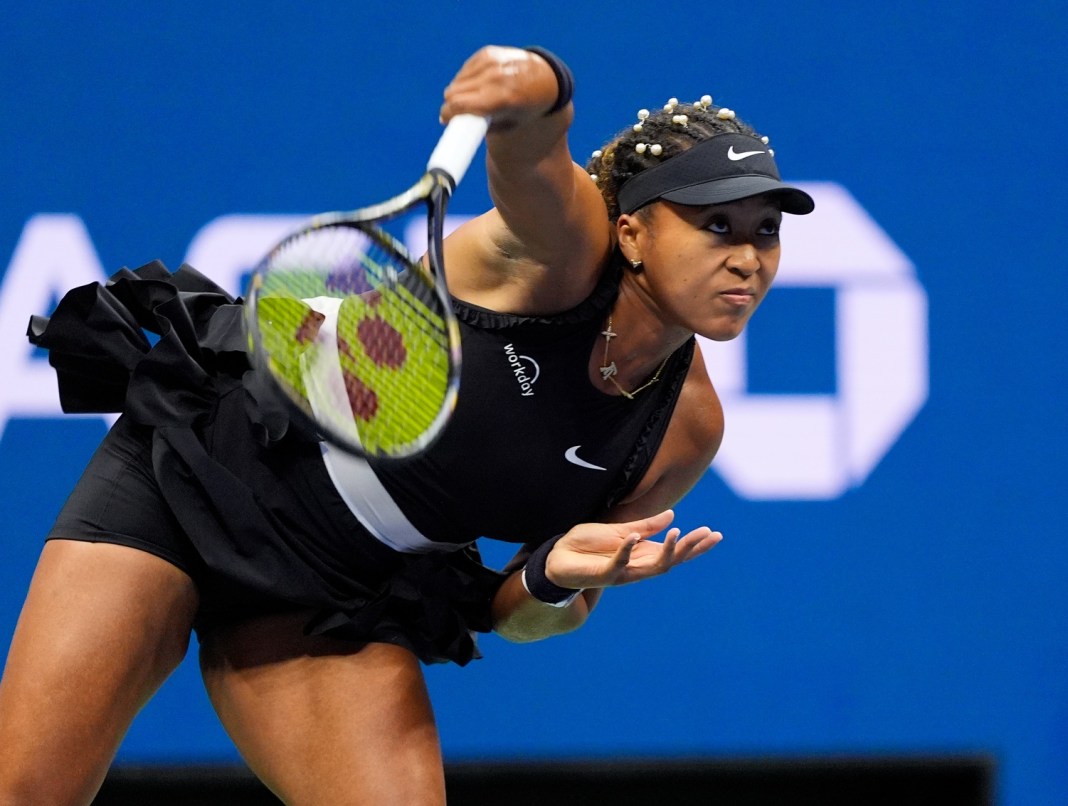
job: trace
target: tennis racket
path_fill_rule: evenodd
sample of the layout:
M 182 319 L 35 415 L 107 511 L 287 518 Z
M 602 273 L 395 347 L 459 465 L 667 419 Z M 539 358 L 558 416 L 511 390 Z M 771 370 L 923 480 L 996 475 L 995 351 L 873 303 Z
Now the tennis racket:
M 447 203 L 486 135 L 486 118 L 461 115 L 450 121 L 432 154 L 422 177 L 407 191 L 384 202 L 358 210 L 320 214 L 276 245 L 254 269 L 246 297 L 245 318 L 254 365 L 264 370 L 291 408 L 331 444 L 360 457 L 405 458 L 425 450 L 445 427 L 456 402 L 460 369 L 460 336 L 445 283 L 442 254 L 443 224 Z M 425 261 L 414 259 L 399 240 L 387 232 L 383 224 L 421 205 L 426 206 L 428 251 Z

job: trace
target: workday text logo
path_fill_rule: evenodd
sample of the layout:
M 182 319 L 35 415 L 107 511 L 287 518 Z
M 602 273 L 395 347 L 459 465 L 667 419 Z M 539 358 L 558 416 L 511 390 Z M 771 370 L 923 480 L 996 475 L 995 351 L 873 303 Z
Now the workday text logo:
M 525 397 L 532 397 L 534 393 L 533 386 L 540 374 L 540 368 L 537 362 L 529 356 L 517 354 L 513 345 L 509 343 L 504 348 L 504 353 L 510 368 L 519 386 L 520 394 Z
M 926 400 L 928 385 L 926 296 L 908 259 L 844 188 L 827 182 L 802 185 L 816 200 L 815 214 L 790 219 L 777 285 L 831 287 L 836 291 L 835 358 L 838 391 L 832 395 L 755 395 L 747 391 L 745 337 L 726 343 L 702 342 L 702 350 L 727 414 L 727 433 L 713 468 L 739 496 L 764 500 L 832 499 L 863 483 L 905 429 Z M 29 315 L 43 312 L 70 287 L 102 280 L 117 267 L 102 268 L 83 220 L 75 215 L 41 215 L 27 220 L 0 284 L 0 434 L 10 419 L 18 417 L 54 417 L 60 414 L 54 371 L 36 355 L 24 336 Z M 185 260 L 236 295 L 247 272 L 273 244 L 304 220 L 304 216 L 229 215 L 210 221 L 191 241 Z M 539 371 L 536 362 L 509 345 L 504 354 L 522 396 L 532 396 Z M 414 222 L 405 237 L 415 255 L 425 251 L 425 221 Z M 445 226 L 455 227 L 464 218 L 449 215 Z

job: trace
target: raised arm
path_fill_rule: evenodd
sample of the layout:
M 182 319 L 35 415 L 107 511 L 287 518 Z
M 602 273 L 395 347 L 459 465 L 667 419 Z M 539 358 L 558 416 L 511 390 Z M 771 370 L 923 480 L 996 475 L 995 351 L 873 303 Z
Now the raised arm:
M 487 138 L 487 173 L 494 209 L 461 228 L 447 240 L 445 257 L 450 288 L 455 295 L 485 307 L 519 313 L 530 312 L 546 313 L 572 306 L 589 294 L 612 247 L 612 232 L 600 193 L 583 168 L 573 163 L 566 137 L 573 115 L 568 86 L 557 79 L 563 64 L 551 65 L 547 57 L 519 48 L 491 46 L 480 49 L 463 66 L 446 89 L 440 116 L 445 122 L 458 113 L 486 115 L 492 121 Z

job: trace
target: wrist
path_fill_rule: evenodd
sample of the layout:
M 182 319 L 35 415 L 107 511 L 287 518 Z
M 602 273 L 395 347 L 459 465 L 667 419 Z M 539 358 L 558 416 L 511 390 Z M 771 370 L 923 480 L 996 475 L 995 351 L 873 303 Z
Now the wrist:
M 583 590 L 560 586 L 549 579 L 546 570 L 548 557 L 553 548 L 563 535 L 561 534 L 541 545 L 531 554 L 521 573 L 521 581 L 524 588 L 531 597 L 550 606 L 562 608 L 571 604 Z
M 572 100 L 574 89 L 574 76 L 564 61 L 550 51 L 539 46 L 529 46 L 524 49 L 542 58 L 552 70 L 557 80 L 558 93 L 555 103 L 544 113 L 547 117 L 566 107 Z

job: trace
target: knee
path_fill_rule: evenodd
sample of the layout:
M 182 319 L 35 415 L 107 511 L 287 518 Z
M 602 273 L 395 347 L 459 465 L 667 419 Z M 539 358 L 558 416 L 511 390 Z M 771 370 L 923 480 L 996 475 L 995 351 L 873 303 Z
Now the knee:
M 86 741 L 55 743 L 53 730 L 45 737 L 32 726 L 27 727 L 20 714 L 15 714 L 0 701 L 0 806 L 85 806 L 92 802 L 106 775 L 111 759 L 108 748 Z

